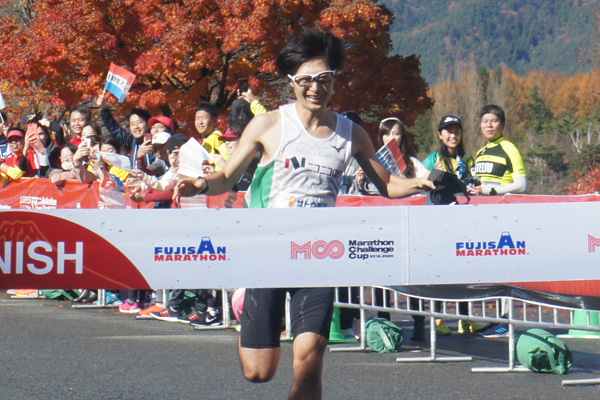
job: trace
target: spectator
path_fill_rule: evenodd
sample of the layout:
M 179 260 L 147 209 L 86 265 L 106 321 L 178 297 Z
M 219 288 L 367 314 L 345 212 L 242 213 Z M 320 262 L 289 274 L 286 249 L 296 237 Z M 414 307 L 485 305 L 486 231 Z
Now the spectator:
M 100 128 L 96 123 L 92 122 L 91 122 L 84 126 L 84 127 L 82 131 L 82 138 L 84 138 L 92 136 L 96 136 L 101 138 L 103 136 Z
M 438 149 L 427 157 L 423 163 L 429 170 L 437 169 L 442 171 L 454 173 L 465 183 L 474 164 L 472 156 L 466 154 L 464 149 L 462 124 L 459 118 L 451 115 L 446 115 L 440 121 L 437 132 Z
M 195 118 L 195 127 L 198 134 L 194 136 L 217 161 L 220 170 L 228 159 L 230 155 L 226 147 L 219 139 L 222 134 L 222 132 L 218 130 L 217 126 L 218 110 L 213 104 L 206 102 L 200 104 L 196 107 Z
M 7 159 L 11 152 L 9 144 L 8 144 L 6 136 L 8 132 L 9 124 L 7 116 L 4 112 L 0 111 L 0 161 Z
M 474 171 L 482 183 L 479 185 L 469 185 L 469 193 L 473 195 L 500 195 L 508 193 L 524 193 L 527 189 L 527 176 L 522 156 L 517 147 L 503 136 L 503 131 L 507 120 L 503 109 L 496 105 L 485 105 L 479 113 L 481 131 L 488 143 L 476 153 Z M 489 326 L 483 334 L 484 337 L 506 337 L 509 333 L 508 324 L 494 325 Z M 507 316 L 507 301 L 503 301 L 501 305 L 501 316 Z
M 73 156 L 77 151 L 78 148 L 72 143 L 68 143 L 61 149 L 60 154 L 60 168 L 52 169 L 49 174 L 49 178 L 50 182 L 58 186 L 64 185 L 67 180 L 78 180 L 77 176 L 74 170 Z
M 433 184 L 426 179 L 408 180 L 391 176 L 377 158 L 368 136 L 364 130 L 336 113 L 329 111 L 328 106 L 334 87 L 337 70 L 342 68 L 345 58 L 343 41 L 328 33 L 308 29 L 303 36 L 287 43 L 279 55 L 276 62 L 281 76 L 288 79 L 297 101 L 255 117 L 245 130 L 237 148 L 223 170 L 205 177 L 182 179 L 176 186 L 174 198 L 177 202 L 182 195 L 189 196 L 201 193 L 220 194 L 231 189 L 259 149 L 263 150 L 261 162 L 255 174 L 251 189 L 246 194 L 248 206 L 256 208 L 286 208 L 291 207 L 334 206 L 339 189 L 342 173 L 352 157 L 356 157 L 360 164 L 384 195 L 394 197 L 407 196 Z M 291 296 L 292 332 L 294 336 L 294 380 L 289 398 L 319 399 L 322 395 L 322 381 L 323 357 L 327 345 L 333 310 L 333 288 L 276 288 L 272 289 L 246 289 L 239 350 L 244 376 L 252 382 L 264 382 L 272 379 L 277 369 L 280 352 L 280 332 L 286 294 L 289 290 Z M 285 168 L 286 159 L 305 157 L 309 163 L 318 154 L 328 154 L 318 158 L 318 162 L 337 173 L 322 175 L 308 168 Z
M 414 136 L 406 130 L 405 126 L 400 119 L 393 117 L 381 120 L 379 127 L 378 140 L 380 147 L 395 139 L 401 151 L 403 159 L 406 165 L 401 175 L 408 178 L 419 178 L 428 176 L 430 171 L 416 158 L 419 149 L 415 143 Z
M 145 135 L 150 133 L 150 128 L 149 121 L 151 117 L 150 113 L 143 109 L 137 108 L 133 108 L 128 115 L 129 126 L 129 130 L 124 129 L 117 123 L 108 107 L 105 98 L 102 96 L 98 98 L 97 103 L 101 110 L 101 118 L 110 135 L 117 140 L 123 146 L 130 149 L 130 159 L 133 168 L 141 169 L 147 173 L 146 167 L 152 164 L 156 157 L 152 150 L 151 137 L 145 137 Z
M 487 105 L 482 108 L 479 116 L 482 135 L 487 139 L 488 143 L 477 152 L 475 159 L 475 172 L 481 181 L 481 186 L 470 186 L 469 193 L 473 195 L 497 195 L 509 193 L 524 193 L 527 188 L 527 177 L 522 155 L 515 145 L 502 136 L 506 121 L 504 110 L 496 105 Z
M 438 143 L 439 149 L 428 156 L 424 161 L 424 165 L 431 170 L 435 169 L 456 174 L 466 184 L 474 163 L 473 158 L 464 152 L 463 134 L 461 121 L 457 116 L 447 115 L 442 117 L 439 123 L 437 133 Z M 458 329 L 458 333 L 476 333 L 485 330 L 485 327 L 481 326 L 473 321 L 467 320 L 459 320 Z M 436 332 L 440 335 L 448 335 L 452 332 L 443 319 L 436 319 Z M 464 302 L 459 303 L 459 312 L 463 315 L 468 315 L 468 304 Z M 435 310 L 439 312 L 441 308 L 440 303 L 436 301 L 434 304 Z M 420 336 L 416 332 L 415 336 Z
M 38 174 L 40 167 L 37 155 L 34 150 L 30 147 L 30 143 L 25 138 L 25 134 L 20 128 L 9 128 L 7 136 L 7 141 L 10 147 L 12 153 L 0 164 L 0 184 L 4 184 L 8 180 L 18 180 L 24 177 L 33 177 Z
M 67 140 L 73 143 L 78 146 L 81 144 L 83 130 L 85 126 L 91 123 L 91 112 L 88 107 L 79 106 L 74 108 L 70 110 L 70 130 L 68 126 L 63 126 L 63 130 L 67 135 Z
M 154 135 L 160 132 L 166 132 L 172 135 L 175 131 L 175 124 L 173 120 L 167 116 L 162 115 L 157 117 L 152 117 L 148 122 L 151 128 L 150 132 Z

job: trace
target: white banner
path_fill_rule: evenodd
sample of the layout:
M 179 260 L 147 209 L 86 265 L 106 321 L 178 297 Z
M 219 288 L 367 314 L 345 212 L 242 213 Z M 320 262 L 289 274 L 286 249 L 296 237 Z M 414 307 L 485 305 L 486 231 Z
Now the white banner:
M 0 288 L 21 287 L 50 288 L 204 288 L 393 285 L 581 280 L 600 278 L 600 219 L 600 203 L 553 203 L 462 206 L 420 206 L 306 209 L 103 210 L 0 211 Z

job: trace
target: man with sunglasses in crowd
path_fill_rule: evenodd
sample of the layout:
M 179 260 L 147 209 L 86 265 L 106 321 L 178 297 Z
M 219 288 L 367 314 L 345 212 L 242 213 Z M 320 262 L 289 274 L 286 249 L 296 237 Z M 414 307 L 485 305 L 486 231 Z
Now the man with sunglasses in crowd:
M 350 160 L 355 157 L 365 172 L 378 187 L 382 194 L 391 197 L 403 197 L 434 186 L 428 179 L 407 179 L 391 176 L 378 160 L 371 142 L 365 131 L 348 119 L 328 110 L 328 104 L 333 92 L 337 71 L 343 67 L 345 58 L 343 41 L 329 33 L 308 28 L 302 36 L 286 44 L 276 61 L 281 76 L 287 78 L 296 98 L 296 102 L 282 106 L 277 110 L 256 116 L 245 129 L 237 148 L 223 169 L 209 176 L 178 181 L 173 199 L 200 193 L 219 194 L 230 189 L 238 180 L 258 151 L 262 151 L 262 158 L 246 196 L 246 206 L 257 208 L 334 207 L 342 174 Z M 290 292 L 294 361 L 294 382 L 289 395 L 290 399 L 320 399 L 322 395 L 322 376 L 323 356 L 327 345 L 332 317 L 334 296 L 333 288 L 289 288 L 285 289 L 246 289 L 239 352 L 244 376 L 252 382 L 266 382 L 273 378 L 279 362 L 281 323 L 284 313 L 286 292 Z M 291 165 L 294 158 L 305 162 Z

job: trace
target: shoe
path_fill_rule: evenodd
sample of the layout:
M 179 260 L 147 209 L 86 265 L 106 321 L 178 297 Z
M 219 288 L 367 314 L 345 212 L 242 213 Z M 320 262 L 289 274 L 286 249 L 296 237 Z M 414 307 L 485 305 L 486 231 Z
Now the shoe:
M 423 319 L 418 319 L 420 320 L 414 320 L 414 324 L 413 335 L 411 338 L 412 341 L 424 341 L 425 339 L 425 323 Z
M 485 338 L 498 338 L 509 337 L 509 329 L 507 324 L 503 324 L 501 325 L 497 324 L 492 324 L 489 328 L 480 334 Z
M 183 316 L 177 321 L 188 324 L 194 323 L 198 323 L 199 321 L 203 321 L 206 317 L 206 312 L 200 314 L 197 310 L 193 309 L 185 316 Z
M 459 320 L 458 327 L 458 333 L 461 334 L 470 333 L 472 334 L 485 331 L 487 327 L 482 326 L 472 321 L 466 320 L 468 321 Z
M 341 329 L 341 333 L 344 334 L 344 335 L 346 339 L 359 340 L 360 338 L 360 336 L 356 334 L 353 328 L 351 327 L 352 328 L 345 329 Z
M 191 325 L 194 326 L 202 327 L 216 325 L 220 324 L 222 321 L 222 317 L 220 312 L 218 309 L 214 310 L 212 314 L 211 315 L 211 311 L 207 311 L 204 315 L 204 318 L 196 322 L 191 322 Z
M 141 315 L 149 315 L 154 312 L 158 312 L 159 313 L 164 310 L 164 307 L 162 307 L 156 304 L 155 304 L 143 309 L 136 314 Z
M 156 319 L 163 321 L 172 322 L 177 322 L 181 317 L 181 313 L 175 310 L 174 311 L 171 307 L 167 307 L 169 308 L 165 308 L 163 311 L 157 312 L 151 312 L 150 315 Z
M 14 295 L 20 297 L 38 297 L 38 290 L 36 289 L 17 289 L 19 290 L 15 290 Z
M 451 331 L 447 326 L 444 320 L 437 320 L 436 323 L 436 332 L 437 334 L 442 336 L 446 336 L 451 334 Z
M 138 303 L 136 302 L 131 301 L 130 299 L 126 299 L 119 307 L 119 311 L 123 313 L 130 313 L 130 314 L 139 312 L 141 309 Z

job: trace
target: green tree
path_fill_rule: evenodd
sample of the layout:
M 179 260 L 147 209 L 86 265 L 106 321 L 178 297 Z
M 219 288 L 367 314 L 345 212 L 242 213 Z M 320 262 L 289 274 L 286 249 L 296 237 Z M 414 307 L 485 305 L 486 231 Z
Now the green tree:
M 551 111 L 548 107 L 539 93 L 539 89 L 537 85 L 534 85 L 530 91 L 530 102 L 525 105 L 525 115 L 528 127 L 538 135 L 549 131 L 553 125 L 555 121 L 554 117 Z

